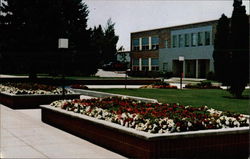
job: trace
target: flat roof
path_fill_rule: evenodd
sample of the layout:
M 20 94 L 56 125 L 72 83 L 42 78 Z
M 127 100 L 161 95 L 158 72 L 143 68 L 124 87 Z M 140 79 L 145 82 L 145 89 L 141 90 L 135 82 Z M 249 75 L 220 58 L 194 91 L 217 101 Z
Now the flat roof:
M 172 26 L 159 28 L 146 30 L 139 31 L 133 32 L 131 32 L 131 34 L 135 33 L 139 33 L 144 32 L 153 31 L 167 29 L 180 27 L 185 26 L 192 25 L 196 25 L 204 23 L 215 22 L 219 21 L 217 20 L 207 20 L 209 21 L 197 22 L 184 24 L 180 25 L 176 25 Z
M 172 26 L 159 28 L 153 29 L 143 30 L 141 31 L 131 32 L 131 34 L 135 33 L 139 33 L 153 31 L 166 29 L 175 28 L 186 26 L 191 25 L 198 25 L 203 23 L 216 22 L 220 19 L 215 19 L 217 20 L 210 20 L 199 22 L 189 23 L 180 25 L 176 25 Z M 249 17 L 250 19 L 250 15 L 246 15 Z M 231 19 L 231 18 L 232 17 L 228 18 Z

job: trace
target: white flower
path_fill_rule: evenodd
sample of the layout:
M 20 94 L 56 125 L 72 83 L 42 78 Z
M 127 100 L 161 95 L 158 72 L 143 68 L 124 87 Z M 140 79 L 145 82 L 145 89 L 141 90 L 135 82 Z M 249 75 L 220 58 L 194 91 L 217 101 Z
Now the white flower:
M 128 124 L 130 123 L 126 122 L 124 126 L 127 127 L 128 127 Z
M 121 117 L 124 119 L 128 118 L 127 117 L 126 113 L 122 113 Z
M 87 108 L 86 106 L 86 111 L 89 112 L 91 108 L 89 105 Z
M 240 123 L 238 121 L 234 121 L 233 124 L 234 126 L 239 127 L 240 127 Z
M 179 133 L 180 131 L 180 127 L 177 127 L 176 129 Z
M 188 122 L 188 127 L 191 127 L 192 125 L 192 123 L 190 122 Z

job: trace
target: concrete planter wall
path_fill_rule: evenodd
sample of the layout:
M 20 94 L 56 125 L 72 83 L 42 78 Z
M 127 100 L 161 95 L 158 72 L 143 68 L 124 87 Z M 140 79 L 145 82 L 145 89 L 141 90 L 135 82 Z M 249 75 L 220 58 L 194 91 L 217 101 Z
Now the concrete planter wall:
M 74 91 L 72 92 L 78 93 L 82 95 L 94 97 L 100 97 L 98 98 L 109 97 L 114 96 L 123 97 L 127 97 L 131 99 L 133 99 L 147 103 L 154 103 L 159 102 L 155 99 L 146 98 L 140 97 L 130 96 L 126 95 L 116 94 L 109 93 L 96 91 L 90 90 L 79 89 L 75 89 L 69 88 L 69 90 Z
M 39 105 L 44 104 L 49 104 L 52 102 L 56 100 L 62 99 L 62 95 L 57 95 L 59 94 L 53 95 L 29 95 L 31 94 L 25 95 L 17 95 L 4 93 L 0 92 L 0 103 L 9 107 L 13 109 L 22 109 L 35 108 L 39 108 Z M 69 94 L 65 96 L 65 99 L 69 99 L 80 98 L 80 94 Z
M 91 117 L 57 108 L 47 105 L 42 105 L 42 121 L 50 125 L 51 125 L 102 146 L 119 153 L 128 157 L 139 158 L 219 158 L 223 157 L 230 158 L 247 158 L 249 155 L 249 127 L 241 128 L 235 128 L 215 130 L 204 130 L 200 131 L 166 134 L 151 134 L 139 131 L 106 121 L 96 119 Z
M 44 78 L 38 78 L 34 81 L 28 78 L 0 78 L 0 82 L 34 82 L 46 84 L 52 85 L 56 85 L 61 86 L 63 83 L 67 85 L 75 84 L 92 85 L 125 85 L 125 83 L 128 85 L 146 85 L 161 81 L 160 79 L 152 79 L 148 78 L 142 79 L 126 79 L 128 80 L 122 79 L 109 79 L 111 80 L 105 79 L 99 79 L 81 80 L 72 80 L 68 79 L 64 81 L 62 81 L 62 79 Z

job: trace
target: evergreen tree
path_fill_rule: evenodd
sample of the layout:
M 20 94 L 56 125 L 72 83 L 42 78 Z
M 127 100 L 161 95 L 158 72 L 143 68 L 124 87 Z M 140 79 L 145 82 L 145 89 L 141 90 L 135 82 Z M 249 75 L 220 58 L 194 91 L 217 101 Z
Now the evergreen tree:
M 104 31 L 104 40 L 103 55 L 103 59 L 104 63 L 110 62 L 111 61 L 115 61 L 116 59 L 115 55 L 116 55 L 117 52 L 116 45 L 118 41 L 119 37 L 116 35 L 115 34 L 115 28 L 114 30 L 115 23 L 112 22 L 111 19 L 108 19 L 106 27 Z
M 228 80 L 230 71 L 228 68 L 230 67 L 230 61 L 229 48 L 228 50 L 230 28 L 229 27 L 230 22 L 228 18 L 223 14 L 219 20 L 217 25 L 214 44 L 214 50 L 213 54 L 214 62 L 215 75 L 216 79 L 226 85 L 228 84 Z
M 242 93 L 249 82 L 249 18 L 246 14 L 245 6 L 242 6 L 242 2 L 239 0 L 235 0 L 233 4 L 234 8 L 231 21 L 231 33 L 230 37 L 231 63 L 230 71 L 229 84 L 230 88 L 229 89 L 230 93 L 234 95 L 235 97 L 240 98 L 242 95 Z
M 115 23 L 112 22 L 111 19 L 109 19 L 105 28 L 104 30 L 100 24 L 98 27 L 94 27 L 94 28 L 92 31 L 92 37 L 91 35 L 93 45 L 95 46 L 95 51 L 99 60 L 99 66 L 101 66 L 106 63 L 113 61 L 116 61 L 116 54 L 117 52 L 116 45 L 119 39 L 117 35 L 115 35 L 115 28 L 114 30 Z
M 234 0 L 234 5 L 233 3 L 234 8 L 230 24 L 228 18 L 224 15 L 219 19 L 217 27 L 217 32 L 215 36 L 214 52 L 213 54 L 214 60 L 215 74 L 218 80 L 229 86 L 229 92 L 237 98 L 241 98 L 242 93 L 249 82 L 249 18 L 246 14 L 245 6 L 242 6 L 242 0 Z
M 68 72 L 79 72 L 85 74 L 91 74 L 95 72 L 95 62 L 91 61 L 96 56 L 91 54 L 93 49 L 90 44 L 90 30 L 87 30 L 87 22 L 88 10 L 86 4 L 81 2 L 81 0 L 26 0 L 22 1 L 18 0 L 4 0 L 7 4 L 3 6 L 2 10 L 4 14 L 0 17 L 0 29 L 1 35 L 0 39 L 1 45 L 1 52 L 3 52 L 4 61 L 6 61 L 6 66 L 8 66 L 10 71 L 14 70 L 18 68 L 25 73 L 29 72 L 30 76 L 34 76 L 38 72 L 47 73 L 58 67 L 60 68 L 61 58 L 61 54 L 58 50 L 58 38 L 68 38 L 70 43 L 69 48 L 64 58 L 68 58 L 63 65 L 67 65 Z
M 104 39 L 104 33 L 101 25 L 97 26 L 99 27 L 94 27 L 94 29 L 92 31 L 91 40 L 92 38 L 92 43 L 95 49 L 95 51 L 98 56 L 95 58 L 98 58 L 99 64 L 98 62 L 98 66 L 101 66 L 102 63 L 101 63 L 103 55 Z

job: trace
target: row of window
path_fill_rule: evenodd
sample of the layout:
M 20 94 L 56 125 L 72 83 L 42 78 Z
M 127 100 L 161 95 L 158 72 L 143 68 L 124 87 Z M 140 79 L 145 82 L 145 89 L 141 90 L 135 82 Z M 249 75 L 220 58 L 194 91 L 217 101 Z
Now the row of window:
M 151 37 L 151 42 L 151 43 L 149 43 L 149 40 L 150 37 L 145 37 L 141 38 L 141 50 L 147 50 L 152 49 L 150 50 L 155 50 L 159 49 L 159 38 L 157 37 Z M 135 51 L 139 51 L 140 49 L 140 40 L 139 38 L 137 39 L 133 39 L 133 50 Z M 150 47 L 149 49 L 149 44 L 150 44 L 151 44 L 151 49 Z
M 206 32 L 191 33 L 190 35 L 190 33 L 175 35 L 172 36 L 172 46 L 173 48 L 180 47 L 192 47 L 197 46 L 210 45 L 211 43 L 211 33 L 208 31 L 204 31 Z
M 158 71 L 159 69 L 159 67 L 157 66 L 152 66 L 151 71 Z M 134 71 L 140 71 L 139 66 L 133 66 L 132 69 Z M 149 67 L 143 66 L 142 67 L 142 71 L 149 71 Z
M 149 64 L 149 59 L 147 58 L 142 58 L 141 63 L 142 66 L 148 66 Z M 152 57 L 151 62 L 152 67 L 154 65 L 158 65 L 159 63 L 159 62 L 158 58 L 153 58 Z M 139 59 L 133 59 L 133 65 L 139 65 Z
M 191 33 L 181 34 L 172 36 L 172 48 L 181 47 L 193 47 L 198 46 L 211 45 L 211 35 L 210 31 L 204 31 L 206 32 Z M 157 37 L 151 37 L 151 48 L 149 48 L 149 37 L 144 37 L 142 38 L 141 39 L 141 50 L 158 50 L 159 48 L 159 38 Z M 139 51 L 140 49 L 140 40 L 138 37 L 137 39 L 133 39 L 133 44 L 132 42 L 133 47 L 132 50 L 135 51 Z M 169 42 L 165 41 L 166 48 L 168 47 L 167 43 Z

